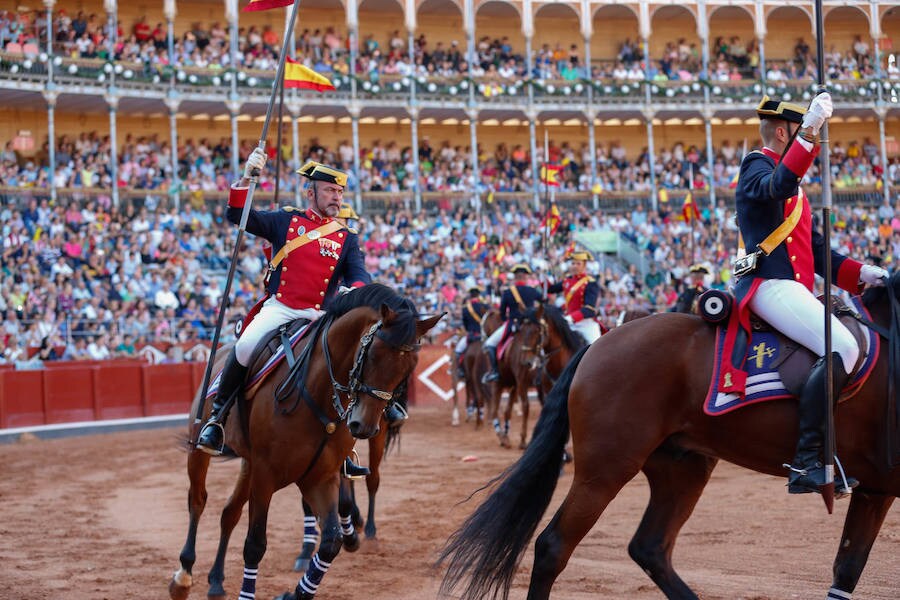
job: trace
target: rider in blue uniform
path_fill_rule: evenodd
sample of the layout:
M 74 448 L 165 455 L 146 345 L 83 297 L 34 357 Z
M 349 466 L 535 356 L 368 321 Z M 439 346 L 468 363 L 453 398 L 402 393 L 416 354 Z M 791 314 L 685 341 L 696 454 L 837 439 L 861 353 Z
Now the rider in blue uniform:
M 461 379 L 464 375 L 461 363 L 461 358 L 470 342 L 476 341 L 481 339 L 482 331 L 481 327 L 483 315 L 490 309 L 490 306 L 480 300 L 481 294 L 481 289 L 476 286 L 469 289 L 469 297 L 464 305 L 461 317 L 462 325 L 465 335 L 460 338 L 455 348 L 455 364 L 457 368 L 457 374 Z
M 511 322 L 517 321 L 523 317 L 526 311 L 542 298 L 541 291 L 527 284 L 528 276 L 532 274 L 531 268 L 527 264 L 521 263 L 513 266 L 514 283 L 503 291 L 501 298 L 500 314 L 504 322 L 497 330 L 490 335 L 484 343 L 484 350 L 488 355 L 492 370 L 484 375 L 483 382 L 487 383 L 499 379 L 497 347 L 507 334 Z

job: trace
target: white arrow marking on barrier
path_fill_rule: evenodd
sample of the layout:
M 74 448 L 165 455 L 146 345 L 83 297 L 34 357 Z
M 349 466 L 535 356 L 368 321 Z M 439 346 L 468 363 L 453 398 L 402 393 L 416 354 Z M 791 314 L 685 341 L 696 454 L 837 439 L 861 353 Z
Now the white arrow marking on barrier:
M 420 381 L 445 402 L 449 401 L 453 396 L 453 390 L 445 390 L 430 378 L 433 373 L 450 361 L 449 355 L 444 354 L 438 359 L 421 372 L 418 376 L 418 380 Z M 465 386 L 464 382 L 458 382 L 457 387 L 457 391 L 462 390 Z

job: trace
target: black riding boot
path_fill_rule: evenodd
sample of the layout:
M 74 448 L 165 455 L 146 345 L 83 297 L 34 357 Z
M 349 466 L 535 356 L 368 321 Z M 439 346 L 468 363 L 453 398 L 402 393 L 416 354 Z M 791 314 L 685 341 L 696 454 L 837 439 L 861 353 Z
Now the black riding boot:
M 343 466 L 342 475 L 347 478 L 352 479 L 358 479 L 366 477 L 370 474 L 370 469 L 357 464 L 349 456 L 345 458 Z
M 490 362 L 491 370 L 483 376 L 482 383 L 487 383 L 495 381 L 499 378 L 499 373 L 497 352 L 497 348 L 493 346 L 485 346 L 484 350 L 487 354 Z
M 216 457 L 222 453 L 224 446 L 224 427 L 231 404 L 226 407 L 227 400 L 234 394 L 239 392 L 245 381 L 247 369 L 237 361 L 233 348 L 229 355 L 222 372 L 218 389 L 209 418 L 201 431 L 197 441 L 197 448 Z
M 815 363 L 799 397 L 799 437 L 795 456 L 790 466 L 791 472 L 789 476 L 788 491 L 793 494 L 819 492 L 819 486 L 825 484 L 824 451 L 826 397 L 826 362 L 823 356 Z M 833 356 L 833 382 L 835 403 L 848 377 L 839 354 L 835 352 Z M 835 492 L 839 495 L 845 494 L 858 484 L 857 480 L 848 476 L 846 487 L 839 471 L 835 475 Z
M 398 429 L 409 418 L 408 413 L 404 406 L 398 402 L 395 401 L 390 404 L 385 411 L 384 415 L 388 426 L 391 429 Z
M 454 351 L 454 365 L 456 368 L 456 373 L 458 378 L 462 379 L 465 377 L 465 373 L 464 368 L 462 362 L 462 358 L 463 354 Z

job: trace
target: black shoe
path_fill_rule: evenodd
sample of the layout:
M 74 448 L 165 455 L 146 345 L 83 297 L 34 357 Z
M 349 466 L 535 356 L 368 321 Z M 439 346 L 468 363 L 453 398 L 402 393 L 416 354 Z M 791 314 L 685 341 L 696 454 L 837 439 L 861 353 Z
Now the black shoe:
M 820 486 L 825 485 L 825 468 L 820 462 L 816 461 L 813 466 L 805 470 L 797 471 L 791 466 L 792 472 L 789 476 L 788 492 L 792 494 L 816 493 L 820 493 Z M 843 496 L 851 493 L 853 488 L 859 486 L 859 481 L 852 477 L 847 477 L 845 486 L 844 478 L 836 476 L 834 480 L 836 496 Z
M 499 379 L 499 373 L 497 351 L 496 347 L 490 346 L 485 346 L 484 351 L 488 356 L 491 369 L 482 378 L 482 383 L 486 384 L 495 381 Z
M 343 463 L 342 474 L 345 478 L 352 479 L 359 479 L 364 478 L 370 474 L 370 470 L 366 467 L 361 466 L 355 463 L 348 456 Z
M 463 367 L 458 367 L 456 371 L 456 374 L 459 379 L 464 379 L 465 377 L 465 371 Z
M 247 369 L 237 361 L 233 348 L 221 373 L 218 391 L 209 418 L 198 436 L 197 448 L 206 453 L 215 456 L 221 455 L 224 448 L 224 427 L 230 408 L 233 403 L 232 399 L 242 388 L 246 377 Z
M 392 429 L 399 428 L 408 418 L 408 412 L 399 403 L 394 402 L 386 409 L 384 414 L 388 427 Z

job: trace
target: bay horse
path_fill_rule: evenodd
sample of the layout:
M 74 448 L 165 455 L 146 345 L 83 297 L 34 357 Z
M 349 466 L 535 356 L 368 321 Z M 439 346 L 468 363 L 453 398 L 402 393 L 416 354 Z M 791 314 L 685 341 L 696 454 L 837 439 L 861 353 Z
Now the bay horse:
M 238 520 L 244 504 L 249 501 L 249 523 L 243 553 L 245 563 L 241 597 L 254 597 L 258 567 L 266 549 L 266 527 L 269 504 L 275 491 L 295 483 L 323 525 L 322 541 L 317 554 L 294 591 L 282 596 L 291 600 L 312 598 L 328 567 L 342 547 L 342 531 L 338 513 L 340 467 L 357 439 L 368 439 L 378 434 L 383 413 L 417 364 L 420 337 L 433 327 L 444 314 L 421 319 L 412 303 L 383 284 L 371 284 L 336 297 L 323 316 L 312 325 L 295 369 L 284 360 L 252 396 L 238 399 L 238 417 L 230 420 L 226 429 L 226 443 L 242 460 L 238 480 L 221 516 L 219 549 L 209 577 L 209 598 L 224 598 L 224 559 L 229 537 Z M 207 498 L 205 482 L 210 457 L 193 446 L 188 453 L 189 492 L 188 499 L 190 522 L 186 541 L 180 555 L 181 565 L 168 586 L 172 600 L 186 599 L 191 587 L 197 529 Z M 198 394 L 191 414 L 203 414 L 195 404 L 205 402 Z
M 588 343 L 586 339 L 569 326 L 562 311 L 555 306 L 541 303 L 528 311 L 520 326 L 526 359 L 533 355 L 536 366 L 536 385 L 541 392 L 548 393 L 574 354 Z
M 797 403 L 791 398 L 758 403 L 716 417 L 706 415 L 702 407 L 711 378 L 716 329 L 697 316 L 662 312 L 618 327 L 575 355 L 548 396 L 530 445 L 521 458 L 497 478 L 498 486 L 450 538 L 437 563 L 447 567 L 441 589 L 444 594 L 463 584 L 462 599 L 507 597 L 523 552 L 551 501 L 561 465 L 563 449 L 571 430 L 575 461 L 574 476 L 567 496 L 537 540 L 527 599 L 544 600 L 575 549 L 622 487 L 641 470 L 647 475 L 651 498 L 638 528 L 628 547 L 629 554 L 669 599 L 694 599 L 698 597 L 673 569 L 672 555 L 678 532 L 690 516 L 719 458 L 765 474 L 785 476 L 783 465 L 793 456 L 798 428 Z M 886 288 L 868 289 L 862 297 L 878 332 L 889 340 L 858 394 L 835 408 L 836 447 L 845 468 L 862 482 L 852 494 L 835 560 L 830 598 L 851 598 L 872 546 L 894 498 L 900 495 L 900 468 L 889 457 L 888 448 L 896 449 L 897 422 L 894 383 L 900 375 L 897 359 L 900 354 L 900 275 L 893 273 Z
M 485 406 L 489 404 L 491 391 L 491 385 L 482 383 L 482 378 L 489 370 L 489 361 L 483 350 L 483 340 L 490 336 L 502 323 L 499 311 L 495 309 L 490 309 L 483 315 L 481 327 L 481 338 L 468 343 L 462 357 L 463 377 L 466 393 L 466 423 L 475 418 L 475 424 L 476 430 L 482 426 L 485 414 Z M 456 409 L 456 379 L 454 379 L 454 412 Z M 456 377 L 456 369 L 454 368 L 453 372 Z

